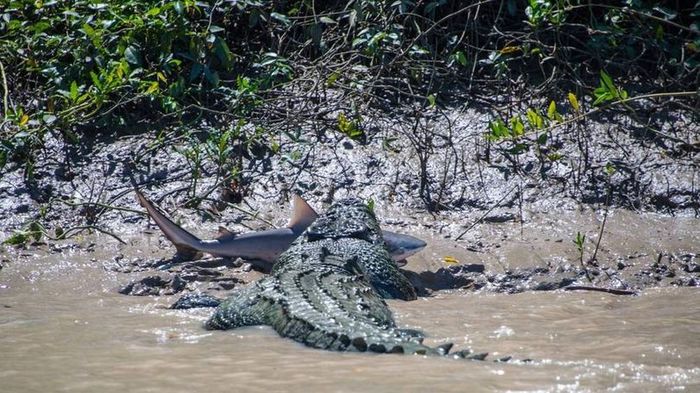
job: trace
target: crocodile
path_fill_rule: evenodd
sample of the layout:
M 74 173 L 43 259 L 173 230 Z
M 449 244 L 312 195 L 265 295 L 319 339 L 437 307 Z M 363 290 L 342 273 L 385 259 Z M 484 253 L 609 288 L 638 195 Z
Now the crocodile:
M 418 331 L 398 328 L 384 299 L 416 300 L 416 293 L 413 287 L 392 261 L 386 249 L 375 215 L 360 199 L 344 199 L 334 204 L 308 227 L 279 258 L 270 275 L 235 293 L 219 304 L 214 313 L 204 325 L 207 330 L 222 330 L 257 325 L 269 325 L 281 335 L 311 347 L 330 350 L 387 353 L 403 353 L 447 355 L 452 343 L 430 348 L 422 343 L 423 335 Z M 471 354 L 467 351 L 459 351 L 453 356 L 474 359 L 483 359 L 486 354 Z
M 201 252 L 205 252 L 215 256 L 228 257 L 240 257 L 249 261 L 262 270 L 269 271 L 273 263 L 318 216 L 308 203 L 295 193 L 292 199 L 293 215 L 286 227 L 241 234 L 234 234 L 222 227 L 219 228 L 220 236 L 215 239 L 200 239 L 179 226 L 162 213 L 136 186 L 135 191 L 138 200 L 165 235 L 174 245 L 177 251 L 177 255 L 186 259 L 191 258 Z M 383 236 L 392 258 L 399 266 L 404 265 L 407 258 L 423 249 L 427 245 L 424 241 L 412 236 L 388 231 L 384 231 Z

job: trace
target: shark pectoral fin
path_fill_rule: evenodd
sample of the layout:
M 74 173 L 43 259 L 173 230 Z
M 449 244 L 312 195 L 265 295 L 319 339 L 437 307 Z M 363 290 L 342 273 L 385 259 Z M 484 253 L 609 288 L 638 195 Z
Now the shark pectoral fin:
M 286 226 L 289 228 L 297 230 L 301 232 L 314 222 L 318 218 L 318 214 L 314 210 L 306 201 L 297 194 L 293 194 L 292 202 L 293 214 Z

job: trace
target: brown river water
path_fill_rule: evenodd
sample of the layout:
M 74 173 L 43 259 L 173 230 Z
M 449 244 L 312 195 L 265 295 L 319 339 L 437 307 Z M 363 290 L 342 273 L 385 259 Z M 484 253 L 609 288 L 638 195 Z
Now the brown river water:
M 527 363 L 474 362 L 444 358 L 331 352 L 311 349 L 281 337 L 266 326 L 211 333 L 200 326 L 211 310 L 167 310 L 176 297 L 136 297 L 120 295 L 115 290 L 130 279 L 128 274 L 106 271 L 102 261 L 110 260 L 118 248 L 102 237 L 107 246 L 90 253 L 65 251 L 58 254 L 27 251 L 10 251 L 0 272 L 0 392 L 190 392 L 194 391 L 307 392 L 465 392 L 637 392 L 700 391 L 700 293 L 697 288 L 660 288 L 644 290 L 639 296 L 617 296 L 594 292 L 529 292 L 511 295 L 447 290 L 412 302 L 388 301 L 399 325 L 426 331 L 429 345 L 452 341 L 457 349 L 465 348 L 534 361 Z M 551 256 L 544 249 L 562 247 L 555 233 L 543 234 L 531 233 L 481 258 L 499 261 L 517 256 L 516 248 L 524 258 L 538 249 L 545 260 Z M 443 239 L 435 241 L 411 263 L 434 267 L 448 253 L 461 259 L 469 257 Z M 671 239 L 688 248 L 697 248 L 697 221 L 657 220 L 650 227 L 665 223 L 676 228 Z M 614 224 L 610 224 L 608 239 L 626 244 L 640 235 L 639 231 L 616 240 Z M 619 228 L 629 228 L 630 222 L 621 221 Z M 608 252 L 629 250 L 609 247 Z M 142 250 L 158 249 L 152 243 Z M 538 227 L 545 228 L 546 221 L 539 220 Z

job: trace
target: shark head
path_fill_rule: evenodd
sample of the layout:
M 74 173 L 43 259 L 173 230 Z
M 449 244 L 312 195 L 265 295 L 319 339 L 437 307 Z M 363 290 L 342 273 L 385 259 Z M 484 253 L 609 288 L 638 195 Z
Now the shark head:
M 387 231 L 382 231 L 383 237 L 387 248 L 390 254 L 395 261 L 401 261 L 417 253 L 426 247 L 426 242 L 413 236 Z

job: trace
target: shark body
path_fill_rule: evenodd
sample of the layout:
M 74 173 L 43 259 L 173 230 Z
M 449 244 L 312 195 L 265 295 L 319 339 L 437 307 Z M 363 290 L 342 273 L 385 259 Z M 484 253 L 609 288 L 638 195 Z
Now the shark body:
M 219 230 L 223 233 L 216 239 L 200 239 L 176 224 L 165 215 L 137 189 L 135 189 L 138 200 L 164 234 L 176 247 L 178 254 L 190 257 L 202 252 L 221 257 L 240 257 L 253 263 L 260 268 L 269 271 L 279 256 L 291 246 L 292 242 L 302 234 L 317 218 L 318 214 L 298 195 L 293 195 L 293 215 L 286 227 L 240 234 L 234 234 L 224 229 Z M 405 259 L 421 250 L 426 246 L 425 242 L 412 236 L 383 230 L 383 236 L 392 259 L 399 264 L 405 264 Z

